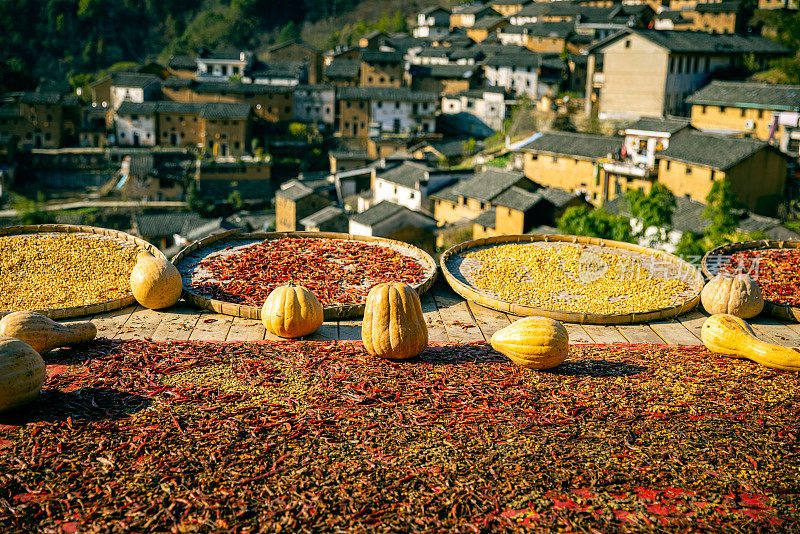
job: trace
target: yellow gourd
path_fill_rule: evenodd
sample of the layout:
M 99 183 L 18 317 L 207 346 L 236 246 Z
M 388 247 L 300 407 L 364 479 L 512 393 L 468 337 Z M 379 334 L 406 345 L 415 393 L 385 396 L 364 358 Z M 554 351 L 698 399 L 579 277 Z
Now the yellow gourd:
M 43 315 L 30 311 L 21 311 L 8 314 L 0 321 L 0 335 L 18 339 L 28 344 L 41 355 L 56 348 L 72 346 L 87 342 L 95 338 L 97 330 L 94 324 L 90 322 L 83 322 L 66 325 L 58 323 Z
M 362 338 L 366 350 L 372 355 L 394 360 L 404 360 L 420 354 L 428 345 L 427 325 L 423 316 L 419 296 L 409 285 L 398 283 L 384 283 L 373 287 L 368 293 L 362 327 Z
M 747 322 L 740 318 L 727 314 L 716 314 L 706 319 L 701 330 L 701 337 L 704 344 L 710 351 L 720 354 L 737 358 L 746 358 L 765 366 L 772 368 L 793 371 L 800 371 L 800 352 L 792 348 L 784 347 L 763 341 L 757 338 L 753 330 Z
M 711 314 L 721 314 L 725 313 L 746 319 L 754 317 L 763 310 L 764 302 L 759 286 L 748 274 L 718 274 L 702 288 L 701 299 L 704 309 Z
M 42 357 L 31 347 L 18 339 L 1 336 L 0 341 L 0 412 L 12 408 L 26 404 L 37 397 L 46 376 L 46 368 Z
M 263 306 L 261 314 L 262 321 L 266 329 L 273 334 L 285 338 L 294 338 L 308 335 L 319 329 L 324 319 L 323 309 L 319 301 L 311 291 L 304 287 L 291 284 L 277 287 L 269 294 Z
M 553 319 L 542 317 L 528 317 L 516 321 L 492 335 L 490 342 L 494 349 L 510 358 L 515 364 L 532 369 L 548 369 L 560 365 L 567 357 L 569 349 L 569 336 L 567 331 L 561 323 Z
M 143 250 L 139 255 L 137 262 L 131 273 L 130 280 L 131 290 L 138 303 L 149 309 L 162 309 L 173 305 L 181 298 L 182 288 L 182 281 L 180 273 L 175 266 L 164 258 L 154 256 Z

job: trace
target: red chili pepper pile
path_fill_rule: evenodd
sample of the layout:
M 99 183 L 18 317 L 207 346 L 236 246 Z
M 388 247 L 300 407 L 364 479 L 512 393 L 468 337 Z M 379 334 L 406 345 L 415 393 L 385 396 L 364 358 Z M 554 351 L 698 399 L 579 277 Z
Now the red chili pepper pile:
M 197 265 L 209 271 L 212 277 L 206 280 L 193 281 L 191 288 L 194 292 L 216 299 L 260 307 L 275 287 L 290 282 L 308 287 L 324 306 L 337 306 L 363 303 L 370 288 L 382 282 L 400 282 L 412 284 L 419 282 L 424 278 L 424 269 L 417 261 L 388 247 L 346 240 L 299 238 L 281 238 L 247 246 L 235 254 L 213 257 L 199 261 Z
M 0 419 L 0 532 L 174 531 L 297 532 L 507 532 L 520 530 L 587 532 L 717 532 L 799 531 L 800 376 L 710 354 L 703 347 L 601 346 L 574 347 L 566 363 L 550 373 L 518 368 L 483 344 L 432 346 L 415 360 L 396 364 L 368 356 L 359 343 L 298 342 L 242 344 L 97 340 L 84 349 L 50 354 L 44 393 L 30 407 Z
M 733 273 L 737 272 L 750 274 L 758 283 L 765 299 L 777 303 L 793 306 L 800 306 L 800 249 L 765 249 L 763 250 L 748 250 L 736 253 L 731 256 L 723 267 L 721 271 Z

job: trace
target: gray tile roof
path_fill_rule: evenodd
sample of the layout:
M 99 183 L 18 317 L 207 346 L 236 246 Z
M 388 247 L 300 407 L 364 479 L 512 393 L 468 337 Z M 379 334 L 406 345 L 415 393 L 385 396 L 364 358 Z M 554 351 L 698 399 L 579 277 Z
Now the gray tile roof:
M 245 52 L 232 48 L 228 47 L 224 48 L 212 50 L 205 49 L 201 50 L 198 56 L 200 58 L 222 60 L 226 60 L 239 61 L 242 53 Z
M 556 2 L 535 2 L 523 6 L 521 10 L 513 16 L 533 17 L 537 17 L 542 15 L 548 12 L 553 7 L 549 4 L 553 4 Z
M 412 76 L 437 78 L 442 79 L 458 79 L 471 78 L 480 67 L 475 65 L 410 65 L 409 72 Z
M 428 15 L 438 11 L 441 11 L 448 14 L 451 12 L 447 9 L 440 6 L 430 6 L 420 11 L 419 13 L 424 15 Z
M 293 78 L 298 79 L 303 76 L 306 69 L 306 64 L 301 61 L 270 61 L 268 62 L 260 62 L 254 65 L 247 74 L 251 78 Z
M 526 212 L 544 200 L 542 196 L 539 192 L 531 192 L 515 186 L 506 190 L 492 200 L 492 204 L 508 208 L 525 213 Z
M 485 65 L 493 67 L 527 67 L 538 68 L 542 66 L 542 55 L 535 52 L 526 51 L 515 54 L 500 53 L 492 55 L 485 61 Z
M 483 4 L 478 2 L 473 2 L 475 3 L 462 4 L 454 7 L 452 11 L 453 14 L 477 14 L 491 8 L 489 8 Z
M 328 206 L 300 220 L 299 223 L 303 226 L 317 226 L 327 221 L 329 221 L 337 217 L 344 215 L 344 210 L 336 206 Z
M 751 156 L 760 150 L 769 147 L 768 143 L 756 139 L 727 137 L 692 131 L 686 131 L 671 139 L 668 148 L 658 153 L 658 158 L 685 163 L 700 165 L 719 170 L 726 170 Z
M 627 130 L 632 130 L 654 132 L 663 132 L 672 135 L 690 126 L 690 120 L 681 118 L 667 118 L 643 117 L 624 128 Z
M 387 51 L 367 49 L 363 49 L 361 55 L 362 61 L 369 63 L 377 63 L 381 62 L 386 63 L 401 63 L 403 58 L 402 53 L 394 51 Z
M 574 22 L 538 22 L 534 23 L 529 23 L 522 25 L 511 25 L 500 30 L 500 33 L 509 34 L 524 34 L 537 37 L 544 37 L 565 39 L 573 33 L 575 25 Z
M 650 41 L 655 44 L 673 52 L 682 53 L 735 54 L 756 53 L 760 54 L 783 55 L 791 53 L 788 49 L 769 39 L 754 35 L 730 34 L 715 34 L 698 31 L 670 30 L 655 30 L 630 28 L 621 31 L 591 46 L 588 51 L 595 51 L 627 35 L 636 34 Z
M 124 101 L 116 111 L 116 115 L 151 115 L 155 113 L 157 108 L 157 102 L 147 102 L 137 103 L 129 101 Z
M 711 221 L 702 217 L 706 204 L 684 197 L 675 197 L 676 205 L 673 215 L 672 228 L 680 232 L 687 232 L 702 233 L 707 227 L 711 225 Z M 798 239 L 799 235 L 781 225 L 780 220 L 768 217 L 753 214 L 745 210 L 741 210 L 736 213 L 738 221 L 736 230 L 744 233 L 763 232 L 773 239 Z M 612 214 L 619 214 L 627 217 L 631 216 L 630 208 L 625 197 L 621 196 L 603 204 L 603 209 Z
M 520 172 L 491 167 L 488 167 L 473 178 L 459 183 L 453 187 L 452 192 L 459 196 L 475 199 L 486 202 L 490 201 L 525 178 L 524 175 Z M 440 191 L 437 196 L 441 195 L 443 191 Z
M 201 116 L 205 118 L 214 119 L 220 118 L 225 119 L 245 119 L 249 117 L 252 105 L 244 103 L 216 103 L 204 103 L 201 110 Z
M 6 100 L 14 102 L 21 102 L 27 104 L 62 104 L 66 106 L 76 106 L 78 102 L 75 96 L 57 92 L 36 90 L 34 91 L 29 91 L 13 93 L 8 93 L 2 96 L 2 100 Z
M 195 91 L 199 93 L 222 93 L 224 92 L 238 94 L 264 94 L 287 93 L 292 93 L 295 89 L 291 86 L 249 83 L 227 82 L 203 81 L 192 81 L 190 87 Z
M 167 67 L 174 69 L 187 70 L 195 70 L 197 66 L 196 63 L 196 59 L 194 56 L 184 55 L 174 55 L 169 58 Z
M 315 192 L 310 188 L 295 181 L 285 188 L 279 189 L 275 195 L 292 201 L 296 201 L 311 195 Z
M 113 80 L 112 85 L 119 87 L 132 87 L 141 88 L 146 87 L 152 84 L 157 84 L 161 82 L 160 78 L 152 74 L 129 72 L 116 72 L 111 75 Z
M 483 212 L 472 220 L 473 223 L 481 226 L 484 228 L 495 228 L 496 220 L 496 208 L 492 208 Z
M 686 102 L 691 104 L 710 105 L 718 105 L 736 107 L 746 107 L 786 111 L 800 111 L 800 85 L 782 85 L 762 83 L 723 81 L 712 81 L 711 83 L 700 89 L 687 98 Z
M 351 220 L 369 227 L 392 217 L 403 211 L 412 211 L 405 207 L 388 201 L 383 201 L 361 213 L 352 216 Z
M 570 156 L 588 159 L 595 159 L 603 157 L 620 149 L 623 144 L 623 137 L 618 137 L 597 135 L 556 131 L 544 132 L 541 137 L 525 145 L 523 150 L 531 152 Z
M 141 214 L 133 216 L 134 227 L 141 236 L 169 236 L 175 234 L 182 234 L 187 230 L 205 224 L 213 219 L 205 219 L 193 212 L 177 213 L 149 214 Z
M 345 59 L 334 59 L 330 64 L 324 67 L 323 72 L 324 76 L 335 79 L 352 79 L 358 77 L 360 70 L 360 66 L 361 62 L 359 60 Z
M 250 115 L 251 105 L 243 103 L 220 103 L 216 102 L 206 103 L 189 103 L 168 101 L 146 102 L 136 103 L 125 100 L 115 112 L 119 115 L 151 115 L 157 113 L 179 113 L 194 114 L 199 113 L 202 117 L 212 119 L 246 119 Z
M 411 149 L 414 150 L 427 146 L 429 146 L 446 157 L 455 157 L 473 155 L 467 149 L 468 139 L 448 139 L 450 140 L 434 141 L 428 141 L 421 143 Z M 475 144 L 475 152 L 481 149 L 482 143 L 477 141 Z
M 337 99 L 384 101 L 438 102 L 438 94 L 433 92 L 413 91 L 409 88 L 405 87 L 398 88 L 390 87 L 339 87 L 337 90 Z
M 698 3 L 694 8 L 694 10 L 700 13 L 722 13 L 737 12 L 742 10 L 742 4 L 740 1 L 733 0 L 729 1 L 724 1 L 712 3 Z
M 319 49 L 301 40 L 293 40 L 281 43 L 271 46 L 267 51 L 271 53 L 287 47 L 289 46 L 296 45 L 300 46 L 314 52 L 318 53 L 322 52 Z
M 485 5 L 494 6 L 519 5 L 527 4 L 533 0 L 492 0 Z
M 503 17 L 497 16 L 487 15 L 479 19 L 473 24 L 472 28 L 477 29 L 491 29 L 496 25 L 504 21 Z
M 453 203 L 457 203 L 459 196 L 455 189 L 458 184 L 446 187 L 439 190 L 435 193 L 430 195 L 430 198 L 444 200 Z
M 329 150 L 329 156 L 338 159 L 368 160 L 370 159 L 368 155 L 367 151 L 351 150 Z
M 421 184 L 425 184 L 428 177 L 428 173 L 434 170 L 426 165 L 415 161 L 407 161 L 407 160 L 385 171 L 376 174 L 376 179 L 380 179 L 412 189 L 418 189 Z
M 578 195 L 574 193 L 558 188 L 552 187 L 545 187 L 537 191 L 540 195 L 554 206 L 561 209 L 578 197 Z

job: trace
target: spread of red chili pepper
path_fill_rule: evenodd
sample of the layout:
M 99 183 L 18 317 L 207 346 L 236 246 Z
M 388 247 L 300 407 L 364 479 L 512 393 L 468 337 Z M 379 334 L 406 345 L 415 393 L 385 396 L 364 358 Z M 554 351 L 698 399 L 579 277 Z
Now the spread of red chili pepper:
M 303 238 L 280 238 L 226 249 L 219 254 L 213 254 L 195 263 L 195 272 L 189 285 L 193 292 L 215 299 L 260 307 L 274 287 L 291 282 L 310 289 L 324 306 L 354 305 L 363 303 L 370 288 L 380 283 L 389 282 L 417 283 L 424 279 L 424 268 L 418 261 L 391 248 L 365 242 L 335 239 Z
M 738 252 L 730 256 L 720 272 L 735 272 L 748 274 L 757 281 L 765 299 L 774 302 L 791 306 L 800 306 L 800 249 L 765 249 L 761 250 L 749 250 Z

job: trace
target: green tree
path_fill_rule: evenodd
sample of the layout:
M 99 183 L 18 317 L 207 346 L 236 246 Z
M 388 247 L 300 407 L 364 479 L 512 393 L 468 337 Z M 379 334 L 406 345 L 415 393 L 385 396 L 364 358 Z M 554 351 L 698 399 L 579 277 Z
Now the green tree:
M 44 210 L 45 198 L 42 192 L 38 192 L 36 200 L 28 199 L 22 195 L 16 194 L 12 194 L 12 208 L 17 211 L 17 216 L 21 224 L 27 225 L 55 223 L 55 219 L 52 213 Z
M 733 191 L 729 181 L 725 180 L 720 180 L 714 182 L 709 193 L 706 198 L 706 207 L 703 213 L 703 218 L 710 220 L 711 224 L 704 232 L 706 236 L 716 243 L 720 243 L 724 241 L 726 237 L 735 232 L 738 225 L 738 219 L 734 213 L 739 207 L 737 195 Z
M 601 208 L 597 209 L 592 209 L 586 206 L 574 206 L 566 209 L 561 218 L 557 221 L 558 229 L 565 234 L 588 236 L 627 242 L 633 242 L 633 236 L 629 220 L 623 216 L 610 214 Z
M 209 217 L 214 210 L 214 206 L 204 200 L 198 190 L 196 183 L 193 181 L 188 187 L 186 200 L 188 208 L 203 217 Z
M 288 133 L 293 137 L 302 138 L 308 136 L 310 132 L 308 126 L 302 123 L 297 122 L 293 122 L 288 125 Z
M 227 202 L 230 206 L 234 212 L 241 210 L 244 204 L 241 194 L 238 190 L 234 190 L 227 196 Z
M 377 26 L 377 30 L 388 34 L 390 31 L 391 22 L 388 16 L 384 13 L 378 21 Z
M 393 32 L 400 33 L 407 33 L 409 29 L 406 18 L 403 15 L 399 9 L 393 15 L 391 27 Z
M 284 25 L 280 32 L 277 42 L 281 43 L 299 40 L 300 38 L 300 31 L 295 22 L 290 20 L 286 25 Z
M 642 226 L 641 235 L 649 228 L 654 227 L 661 229 L 661 240 L 665 239 L 666 233 L 672 225 L 673 214 L 676 206 L 676 201 L 674 195 L 668 188 L 659 182 L 655 182 L 647 195 L 638 190 L 628 190 L 625 196 L 630 208 L 631 214 Z

